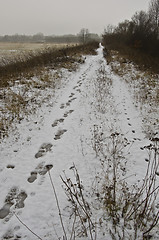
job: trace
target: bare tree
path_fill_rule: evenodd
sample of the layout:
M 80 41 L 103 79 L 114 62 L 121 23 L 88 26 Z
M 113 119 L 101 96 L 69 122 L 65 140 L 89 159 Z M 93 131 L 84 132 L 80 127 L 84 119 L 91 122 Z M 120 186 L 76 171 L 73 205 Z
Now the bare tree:
M 149 16 L 152 24 L 152 28 L 155 33 L 159 39 L 159 0 L 151 0 L 150 4 L 149 5 Z
M 104 32 L 104 34 L 112 34 L 114 32 L 115 26 L 111 25 L 113 24 L 109 24 L 105 27 Z
M 90 34 L 88 29 L 83 28 L 83 29 L 80 30 L 79 35 L 79 39 L 82 44 L 84 44 L 88 42 L 89 40 L 89 38 Z

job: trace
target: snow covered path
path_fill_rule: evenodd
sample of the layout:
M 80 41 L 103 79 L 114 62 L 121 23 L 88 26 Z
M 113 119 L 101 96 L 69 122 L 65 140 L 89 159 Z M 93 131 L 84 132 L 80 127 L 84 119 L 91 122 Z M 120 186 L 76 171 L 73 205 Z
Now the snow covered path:
M 103 58 L 102 47 L 99 47 L 97 56 L 87 56 L 86 61 L 77 72 L 71 74 L 66 84 L 63 88 L 57 90 L 56 102 L 52 99 L 52 106 L 42 107 L 38 112 L 39 115 L 34 117 L 33 121 L 29 123 L 24 121 L 19 127 L 19 137 L 16 141 L 12 142 L 13 135 L 11 136 L 1 144 L 0 171 L 0 239 L 38 239 L 22 225 L 20 223 L 14 214 L 14 211 L 24 223 L 43 239 L 52 240 L 62 236 L 58 213 L 48 173 L 48 165 L 54 182 L 61 207 L 61 209 L 67 208 L 67 199 L 61 186 L 62 184 L 59 176 L 65 171 L 68 176 L 72 176 L 71 167 L 74 162 L 85 186 L 90 186 L 100 168 L 100 164 L 93 149 L 94 141 L 93 137 L 95 126 L 102 124 L 105 132 L 112 127 L 123 133 L 131 143 L 131 148 L 129 151 L 128 175 L 137 174 L 132 182 L 143 178 L 146 170 L 146 164 L 145 160 L 146 156 L 140 148 L 149 143 L 142 131 L 142 123 L 139 113 L 135 108 L 128 88 L 125 82 L 124 82 L 112 73 Z M 111 95 L 107 100 L 103 99 L 103 104 L 108 106 L 104 113 L 96 113 L 97 104 L 96 99 L 96 87 L 101 67 L 103 68 L 107 76 L 112 80 Z M 66 210 L 64 218 L 66 222 L 69 217 Z M 115 109 L 115 114 L 112 110 Z

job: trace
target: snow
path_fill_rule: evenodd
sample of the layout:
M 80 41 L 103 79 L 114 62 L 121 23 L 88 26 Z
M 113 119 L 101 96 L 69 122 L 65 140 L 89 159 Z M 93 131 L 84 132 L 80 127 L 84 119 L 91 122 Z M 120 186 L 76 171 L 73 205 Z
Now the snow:
M 66 196 L 62 187 L 62 183 L 60 176 L 65 172 L 68 177 L 73 178 L 74 176 L 71 168 L 74 163 L 77 168 L 88 196 L 90 187 L 101 172 L 101 164 L 94 150 L 94 134 L 103 132 L 103 139 L 108 139 L 111 133 L 117 131 L 121 133 L 130 143 L 125 151 L 127 172 L 124 177 L 128 179 L 128 184 L 134 184 L 144 178 L 147 167 L 147 163 L 144 159 L 148 156 L 141 148 L 151 143 L 145 136 L 142 125 L 142 120 L 139 110 L 135 108 L 129 87 L 123 79 L 113 73 L 103 58 L 103 47 L 100 45 L 96 56 L 87 56 L 85 64 L 81 65 L 77 71 L 65 75 L 63 78 L 64 85 L 57 89 L 54 97 L 47 105 L 45 104 L 38 110 L 36 115 L 32 115 L 30 122 L 24 120 L 17 126 L 18 136 L 12 134 L 1 143 L 0 172 L 0 216 L 3 210 L 6 217 L 0 219 L 0 239 L 4 239 L 6 233 L 10 234 L 10 239 L 38 239 L 19 222 L 14 213 L 35 233 L 43 239 L 60 239 L 63 235 L 62 231 L 55 199 L 46 165 L 53 165 L 50 171 L 58 197 L 60 206 L 63 216 L 65 226 L 69 228 L 69 216 L 70 212 Z M 110 87 L 106 93 L 102 91 L 99 100 L 98 98 L 98 78 L 101 77 L 100 70 L 104 70 L 107 80 L 111 80 Z M 95 212 L 95 218 L 99 219 L 101 215 L 101 208 Z M 106 235 L 102 237 L 102 232 L 98 231 L 99 239 L 105 239 Z M 5 204 L 6 196 L 12 204 Z M 98 100 L 102 101 L 100 106 Z

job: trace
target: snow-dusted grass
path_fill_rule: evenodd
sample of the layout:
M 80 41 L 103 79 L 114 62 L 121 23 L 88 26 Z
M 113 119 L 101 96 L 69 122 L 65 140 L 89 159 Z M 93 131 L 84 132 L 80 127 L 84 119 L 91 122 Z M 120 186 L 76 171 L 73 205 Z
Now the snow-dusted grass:
M 158 127 L 159 121 L 158 123 L 159 109 L 158 107 L 159 103 L 159 82 L 158 80 L 159 76 L 149 70 L 148 70 L 144 72 L 140 70 L 139 70 L 137 65 L 135 65 L 127 59 L 123 58 L 119 53 L 115 51 L 111 51 L 108 56 L 110 65 L 113 72 L 121 77 L 124 81 L 128 83 L 129 86 L 134 99 L 134 104 L 136 108 L 138 108 L 142 115 L 143 125 L 144 128 L 148 138 L 153 137 L 155 136 L 157 131 L 158 131 Z M 107 59 L 107 54 L 106 57 Z
M 158 141 L 157 137 L 149 140 L 143 129 L 143 124 L 140 109 L 135 107 L 133 95 L 127 81 L 124 81 L 123 76 L 119 76 L 113 73 L 111 67 L 107 65 L 103 57 L 103 48 L 99 47 L 97 56 L 86 56 L 86 62 L 75 72 L 64 71 L 59 84 L 55 86 L 55 93 L 51 96 L 51 88 L 45 88 L 38 93 L 36 99 L 42 99 L 50 93 L 50 98 L 38 107 L 36 112 L 16 125 L 17 131 L 1 142 L 0 187 L 0 239 L 38 239 L 31 231 L 32 231 L 42 239 L 50 240 L 55 239 L 89 239 L 93 240 L 116 239 L 143 239 L 145 234 L 145 239 L 151 238 L 157 240 L 159 236 L 159 231 L 157 223 L 158 219 Z
M 59 70 L 53 70 L 41 72 L 39 76 L 34 76 L 29 79 L 24 78 L 23 80 L 18 80 L 12 85 L 8 87 L 1 89 L 1 94 L 0 105 L 2 114 L 0 118 L 0 140 L 4 137 L 9 134 L 9 132 L 15 129 L 17 120 L 19 123 L 25 118 L 31 114 L 35 113 L 36 111 L 43 103 L 48 101 L 50 97 L 54 97 L 55 86 L 60 88 L 62 73 L 66 72 L 63 68 Z M 48 89 L 47 94 L 42 94 L 45 89 Z M 50 93 L 49 91 L 50 88 Z
M 60 83 L 61 81 L 61 77 L 64 71 L 72 72 L 76 70 L 80 64 L 84 63 L 85 59 L 82 57 L 81 53 L 86 54 L 96 54 L 95 49 L 99 43 L 93 42 L 95 43 L 90 43 L 83 46 L 83 45 L 74 46 L 56 50 L 50 48 L 46 49 L 42 49 L 34 53 L 27 54 L 23 57 L 18 57 L 14 59 L 0 67 L 0 73 L 1 77 L 0 86 L 0 109 L 2 114 L 0 117 L 0 140 L 4 137 L 9 134 L 9 130 L 16 124 L 12 124 L 13 121 L 17 121 L 20 122 L 24 117 L 32 112 L 35 112 L 36 108 L 40 106 L 43 101 L 48 101 L 51 95 L 53 98 L 53 93 Z M 41 99 L 41 92 L 47 89 L 50 89 L 50 93 L 46 92 L 47 93 L 43 95 L 43 99 Z
M 65 48 L 63 47 L 73 46 L 73 44 L 64 44 L 46 43 L 15 43 L 9 42 L 11 43 L 4 42 L 0 42 L 0 65 L 4 65 L 3 64 L 8 62 L 12 60 L 13 59 L 17 58 L 26 56 L 26 54 L 30 54 L 30 52 L 42 51 L 43 50 L 49 48 L 56 49 Z

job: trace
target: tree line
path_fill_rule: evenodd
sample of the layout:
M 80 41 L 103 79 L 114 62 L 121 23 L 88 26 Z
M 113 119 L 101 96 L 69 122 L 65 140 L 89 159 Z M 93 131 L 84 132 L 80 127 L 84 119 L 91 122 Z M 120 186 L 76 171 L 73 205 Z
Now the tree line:
M 159 57 L 159 0 L 151 0 L 149 3 L 149 7 L 147 12 L 143 11 L 136 12 L 132 17 L 130 21 L 128 20 L 121 22 L 116 26 L 108 25 L 104 32 L 103 36 L 103 40 L 106 46 L 107 45 L 111 45 L 114 49 L 118 49 L 124 47 L 122 46 L 127 46 L 131 48 L 136 49 L 150 55 L 154 57 Z
M 8 35 L 0 36 L 0 42 L 20 42 L 25 43 L 29 42 L 38 43 L 76 43 L 82 43 L 84 44 L 89 42 L 93 40 L 99 41 L 100 37 L 99 38 L 98 34 L 92 33 L 90 33 L 88 29 L 83 28 L 80 31 L 77 35 L 73 35 L 71 34 L 58 36 L 54 35 L 46 36 L 45 37 L 43 33 L 38 33 L 34 35 L 19 35 L 21 34 Z

